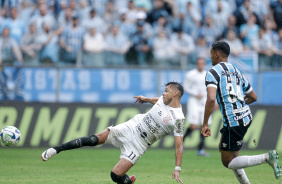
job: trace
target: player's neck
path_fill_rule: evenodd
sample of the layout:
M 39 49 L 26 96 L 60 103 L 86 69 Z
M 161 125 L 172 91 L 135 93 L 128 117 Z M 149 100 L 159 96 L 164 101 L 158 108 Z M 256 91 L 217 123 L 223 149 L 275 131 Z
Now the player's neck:
M 173 108 L 179 108 L 180 106 L 180 101 L 178 101 L 174 100 L 176 101 L 172 101 L 167 105 Z

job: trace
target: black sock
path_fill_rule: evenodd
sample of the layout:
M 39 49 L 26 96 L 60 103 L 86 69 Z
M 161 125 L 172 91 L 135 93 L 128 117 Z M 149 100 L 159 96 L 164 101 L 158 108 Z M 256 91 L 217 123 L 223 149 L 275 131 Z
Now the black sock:
M 201 133 L 200 136 L 200 144 L 198 146 L 198 150 L 202 150 L 204 148 L 204 144 L 205 138 Z
M 96 146 L 98 144 L 99 140 L 97 136 L 95 135 L 90 135 L 92 136 L 78 138 L 68 142 L 56 147 L 53 147 L 57 152 L 58 153 L 62 151 L 73 149 L 74 149 L 85 146 Z
M 132 184 L 132 181 L 127 174 L 122 175 L 124 176 L 119 176 L 115 174 L 115 173 L 111 171 L 111 176 L 112 180 L 118 184 Z
M 184 136 L 183 137 L 183 143 L 185 139 L 185 138 L 190 135 L 193 130 L 194 129 L 192 129 L 189 127 L 186 132 Z

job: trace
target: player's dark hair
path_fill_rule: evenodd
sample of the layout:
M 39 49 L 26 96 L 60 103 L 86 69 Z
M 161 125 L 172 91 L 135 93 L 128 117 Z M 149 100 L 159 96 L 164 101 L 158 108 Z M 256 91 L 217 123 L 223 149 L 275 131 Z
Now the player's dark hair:
M 183 86 L 177 82 L 169 82 L 165 84 L 165 86 L 169 86 L 170 85 L 177 89 L 180 93 L 180 98 L 183 96 L 184 92 Z
M 224 41 L 216 41 L 218 42 L 214 42 L 211 47 L 213 47 L 211 48 L 215 51 L 217 51 L 221 52 L 222 56 L 227 57 L 229 56 L 230 52 L 230 48 L 229 44 Z

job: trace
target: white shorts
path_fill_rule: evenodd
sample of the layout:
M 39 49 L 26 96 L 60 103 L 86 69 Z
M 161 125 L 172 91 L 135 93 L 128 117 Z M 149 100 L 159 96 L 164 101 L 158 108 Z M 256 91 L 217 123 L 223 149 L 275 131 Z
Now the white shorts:
M 190 101 L 190 103 L 188 105 L 187 112 L 188 120 L 189 124 L 198 125 L 199 125 L 199 126 L 203 124 L 205 107 L 204 105 L 200 105 L 196 103 L 194 103 Z M 208 122 L 209 126 L 210 125 L 212 121 L 211 122 L 211 117 L 210 115 Z
M 144 146 L 138 143 L 137 139 L 130 125 L 129 126 L 130 121 L 128 121 L 128 122 L 120 124 L 116 126 L 113 127 L 111 126 L 107 128 L 110 130 L 106 143 L 111 143 L 113 146 L 118 147 L 122 150 L 121 151 L 120 159 L 123 158 L 128 160 L 134 164 L 138 161 L 142 154 L 144 154 L 147 148 L 147 147 Z

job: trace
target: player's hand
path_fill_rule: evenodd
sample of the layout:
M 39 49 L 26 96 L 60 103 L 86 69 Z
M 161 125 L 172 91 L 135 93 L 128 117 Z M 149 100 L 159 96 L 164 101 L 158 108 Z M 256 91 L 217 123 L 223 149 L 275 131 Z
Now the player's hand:
M 177 171 L 174 171 L 172 177 L 172 179 L 176 178 L 175 179 L 178 183 L 180 183 L 178 182 L 183 183 L 180 178 L 179 173 L 181 172 Z
M 137 96 L 134 96 L 132 97 L 137 99 L 133 102 L 135 103 L 138 102 L 140 104 L 147 103 L 146 99 L 147 98 L 141 95 Z
M 204 137 L 206 137 L 211 136 L 210 127 L 209 129 L 208 125 L 203 125 L 201 129 L 201 132 Z

